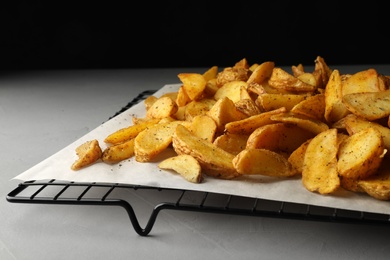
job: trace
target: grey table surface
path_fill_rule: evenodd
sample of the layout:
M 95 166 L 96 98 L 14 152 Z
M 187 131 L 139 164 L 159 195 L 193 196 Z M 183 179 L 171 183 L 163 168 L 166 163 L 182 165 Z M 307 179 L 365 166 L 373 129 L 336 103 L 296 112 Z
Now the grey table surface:
M 204 72 L 204 68 L 173 68 L 167 69 L 68 70 L 26 71 L 0 71 L 0 197 L 0 259 L 207 259 L 388 259 L 390 254 L 390 226 L 320 222 L 207 213 L 171 211 L 165 211 L 160 214 L 150 235 L 145 237 L 135 233 L 122 207 L 28 204 L 8 203 L 6 195 L 19 184 L 12 178 L 45 159 L 101 124 L 144 90 L 156 90 L 166 84 L 179 83 L 177 74 L 181 72 Z M 330 66 L 338 69 L 343 73 L 351 73 L 374 66 L 380 73 L 390 74 L 390 65 L 362 65 L 358 66 Z M 137 208 L 140 215 L 149 216 L 154 194 L 139 196 Z

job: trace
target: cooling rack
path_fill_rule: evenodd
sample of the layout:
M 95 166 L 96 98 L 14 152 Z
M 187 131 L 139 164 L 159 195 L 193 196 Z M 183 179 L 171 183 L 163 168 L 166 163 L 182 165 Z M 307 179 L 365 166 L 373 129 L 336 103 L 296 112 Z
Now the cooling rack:
M 136 233 L 142 236 L 149 235 L 161 210 L 169 210 L 190 211 L 208 213 L 240 215 L 258 217 L 283 218 L 287 219 L 344 223 L 355 224 L 390 225 L 390 215 L 358 211 L 279 201 L 245 197 L 227 194 L 220 194 L 207 192 L 153 187 L 115 183 L 95 183 L 67 182 L 52 179 L 40 181 L 32 180 L 19 183 L 17 187 L 7 194 L 7 202 L 14 203 L 47 204 L 68 205 L 86 205 L 119 206 L 124 208 Z M 143 228 L 132 204 L 128 190 L 132 193 L 158 192 L 157 200 L 151 212 L 150 216 L 146 216 L 146 223 Z M 155 92 L 154 90 L 147 90 L 141 93 L 114 115 L 110 119 L 123 112 Z

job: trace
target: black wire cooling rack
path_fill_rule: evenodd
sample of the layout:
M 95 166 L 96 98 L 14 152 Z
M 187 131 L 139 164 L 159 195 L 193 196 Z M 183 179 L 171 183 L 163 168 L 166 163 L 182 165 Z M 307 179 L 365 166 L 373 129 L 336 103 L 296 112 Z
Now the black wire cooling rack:
M 53 179 L 49 180 L 39 181 L 34 180 L 22 182 L 6 196 L 7 201 L 13 203 L 47 204 L 68 205 L 87 205 L 120 206 L 125 209 L 136 233 L 142 236 L 147 236 L 151 231 L 161 210 L 170 210 L 191 211 L 208 213 L 227 214 L 260 217 L 282 218 L 289 219 L 357 224 L 390 225 L 390 215 L 357 211 L 295 203 L 245 197 L 226 194 L 220 194 L 207 192 L 173 189 L 114 183 L 92 183 L 66 182 Z M 158 192 L 157 200 L 144 227 L 142 227 L 127 193 L 122 191 L 129 191 L 133 193 L 152 192 Z M 155 92 L 151 89 L 141 93 L 114 115 L 110 119 L 123 112 Z

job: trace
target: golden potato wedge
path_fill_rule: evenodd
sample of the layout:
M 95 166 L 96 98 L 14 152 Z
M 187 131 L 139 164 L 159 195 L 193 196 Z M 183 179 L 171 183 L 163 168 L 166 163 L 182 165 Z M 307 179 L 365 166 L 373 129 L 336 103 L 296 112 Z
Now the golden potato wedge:
M 260 108 L 257 106 L 256 102 L 251 99 L 247 98 L 248 99 L 242 99 L 242 97 L 239 101 L 235 102 L 235 105 L 238 110 L 248 116 L 248 117 L 251 116 L 260 114 L 262 112 Z
M 381 74 L 378 74 L 379 86 L 380 91 L 384 91 L 390 89 L 390 76 Z
M 233 101 L 231 100 L 227 97 L 222 97 L 224 98 L 219 99 L 207 113 L 207 115 L 211 117 L 217 124 L 217 133 L 222 133 L 224 130 L 227 123 L 239 120 L 241 120 L 248 117 L 247 115 L 238 110 Z
M 303 64 L 300 64 L 296 65 L 292 65 L 291 68 L 293 76 L 297 77 L 305 73 L 305 70 Z
M 271 61 L 267 61 L 258 65 L 252 72 L 247 81 L 248 84 L 254 83 L 261 84 L 271 76 L 274 66 L 275 68 L 275 63 Z
M 192 101 L 186 92 L 183 86 L 181 86 L 178 90 L 178 91 L 176 99 L 176 104 L 179 106 L 177 107 L 182 107 Z
M 216 79 L 212 79 L 207 81 L 206 86 L 204 90 L 204 97 L 207 98 L 213 98 L 215 94 L 219 88 L 219 86 L 217 84 Z
M 102 161 L 109 164 L 114 164 L 134 156 L 134 142 L 134 138 L 119 144 L 110 146 L 105 149 L 104 150 L 101 157 Z
M 380 165 L 386 152 L 381 134 L 377 128 L 369 127 L 351 135 L 340 144 L 337 156 L 338 156 L 337 170 L 340 176 L 352 179 L 363 179 L 368 177 L 376 172 Z
M 296 114 L 300 114 L 325 122 L 324 113 L 325 115 L 325 94 L 318 94 L 316 95 L 310 96 L 300 102 L 294 106 L 290 111 Z
M 246 148 L 249 149 L 266 149 L 277 152 L 283 152 L 289 154 L 299 147 L 303 143 L 309 139 L 314 137 L 315 134 L 312 132 L 293 124 L 276 123 L 262 126 L 258 128 L 250 134 L 247 143 Z
M 314 74 L 312 73 L 307 72 L 303 73 L 301 75 L 297 76 L 298 79 L 307 84 L 317 87 L 317 80 Z
M 249 70 L 253 72 L 256 68 L 257 67 L 260 65 L 257 63 L 252 63 L 249 68 Z
M 146 97 L 144 101 L 145 109 L 148 110 L 158 98 L 156 96 L 152 95 L 147 97 Z
M 294 169 L 296 169 L 298 173 L 302 173 L 304 162 L 304 158 L 307 147 L 308 146 L 310 141 L 311 141 L 311 138 L 304 142 L 296 149 L 291 153 L 290 154 L 287 159 Z
M 94 139 L 93 140 L 87 141 L 77 147 L 76 148 L 76 153 L 78 157 L 78 159 L 71 165 L 71 169 L 76 171 L 81 169 L 94 163 L 100 159 L 102 154 L 102 150 L 99 144 L 98 140 Z
M 310 79 L 311 81 L 315 81 L 316 86 L 317 88 L 317 92 L 320 93 L 324 93 L 326 85 L 326 84 L 323 83 L 323 79 L 322 77 L 323 75 L 322 70 L 315 70 L 311 73 L 313 78 L 314 79 Z M 326 83 L 328 82 L 327 80 Z M 307 80 L 309 80 L 308 78 Z
M 350 113 L 348 109 L 345 106 L 342 100 L 343 95 L 342 92 L 342 82 L 339 70 L 335 69 L 330 76 L 329 80 L 326 86 L 324 96 L 325 94 L 325 108 L 324 117 L 328 123 L 333 123 L 339 120 L 345 116 Z
M 247 86 L 242 86 L 240 89 L 240 100 L 247 99 L 255 100 L 253 93 L 252 94 L 249 90 L 249 84 L 245 85 Z
M 304 158 L 304 164 L 302 170 L 302 183 L 306 189 L 312 192 L 317 192 L 321 194 L 331 194 L 340 188 L 340 181 L 337 169 L 337 154 L 338 150 L 337 137 L 337 129 L 333 128 L 328 129 L 328 130 L 321 132 L 314 137 L 307 146 Z
M 176 91 L 171 91 L 173 92 L 169 92 L 163 93 L 160 97 L 160 98 L 163 97 L 168 97 L 172 99 L 173 102 L 174 100 L 174 103 L 177 99 L 178 92 Z
M 260 113 L 261 114 L 251 116 L 241 120 L 238 120 L 230 122 L 225 125 L 225 129 L 228 133 L 235 134 L 249 135 L 250 134 L 256 129 L 264 125 L 275 123 L 275 121 L 271 120 L 271 116 L 281 113 L 283 113 L 287 112 L 286 108 L 285 107 L 281 107 L 281 108 Z
M 298 170 L 298 172 L 302 173 L 302 171 L 304 163 L 304 158 L 307 147 L 311 139 L 309 139 L 303 143 L 295 150 L 289 155 L 288 160 L 292 165 L 292 166 Z M 337 141 L 338 145 L 344 140 L 349 137 L 349 135 L 342 133 L 338 133 L 337 136 Z
M 303 115 L 297 114 L 290 112 L 285 112 L 287 113 L 282 113 L 274 115 L 271 116 L 271 120 L 275 121 L 276 122 L 280 122 L 294 124 L 302 128 L 317 134 L 321 132 L 325 131 L 329 129 L 329 126 L 325 123 L 319 120 Z
M 379 200 L 390 200 L 390 163 L 388 162 L 384 162 L 378 170 L 377 173 L 367 178 L 362 180 L 358 180 L 358 186 L 365 192 L 372 197 Z
M 283 107 L 290 111 L 293 107 L 304 100 L 305 100 L 306 96 L 305 95 L 297 94 L 291 94 L 271 93 L 264 93 L 259 95 L 256 101 L 259 105 L 264 111 L 269 111 L 277 109 Z
M 365 92 L 353 93 L 347 94 L 343 96 L 342 100 L 347 109 L 354 114 L 361 117 L 371 121 L 379 119 L 386 117 L 390 115 L 390 89 L 385 91 L 373 92 Z
M 177 111 L 172 117 L 176 119 L 177 120 L 183 121 L 186 120 L 186 116 L 185 112 L 186 110 L 186 106 L 178 106 L 178 110 Z
M 320 81 L 317 86 L 319 87 L 317 88 L 322 88 L 326 86 L 331 75 L 333 71 L 331 70 L 325 61 L 323 57 L 319 56 L 317 56 L 314 62 L 315 62 L 315 66 L 314 69 L 313 74 L 315 74 L 319 73 L 319 77 Z
M 235 80 L 226 83 L 219 88 L 215 94 L 214 97 L 215 100 L 218 100 L 222 98 L 227 97 L 235 103 L 241 99 L 241 88 L 247 88 L 248 84 L 244 81 Z
M 189 103 L 184 107 L 184 111 L 182 111 L 184 115 L 184 119 L 188 121 L 192 121 L 195 116 L 200 115 L 204 115 L 213 107 L 216 102 L 214 99 L 210 98 L 206 98 L 196 101 L 192 101 Z
M 365 191 L 358 185 L 359 181 L 358 179 L 354 179 L 341 176 L 339 176 L 340 178 L 340 185 L 343 189 L 354 192 L 358 192 L 360 193 Z
M 179 72 L 178 77 L 183 84 L 184 89 L 188 96 L 191 100 L 197 100 L 201 99 L 204 93 L 204 91 L 206 87 L 207 82 L 205 78 L 202 74 L 196 73 L 180 73 Z
M 131 121 L 133 125 L 135 125 L 146 121 L 151 120 L 151 119 L 144 117 L 140 117 L 133 115 L 131 117 Z M 154 119 L 152 120 L 156 120 L 156 122 L 160 121 L 158 119 Z
M 233 164 L 235 168 L 240 174 L 245 175 L 261 175 L 273 177 L 289 177 L 293 176 L 297 174 L 297 172 L 287 160 L 284 156 L 278 153 L 265 149 L 245 149 L 235 156 L 233 160 Z
M 269 85 L 274 88 L 297 92 L 313 92 L 318 88 L 315 86 L 311 85 L 304 82 L 298 78 L 287 72 L 281 68 L 277 67 L 276 66 L 273 70 L 268 82 Z
M 232 179 L 240 175 L 235 169 L 232 162 L 234 155 L 229 153 L 213 144 L 203 139 L 198 137 L 185 127 L 179 124 L 173 134 L 172 140 L 172 144 L 174 149 L 177 154 L 187 154 L 193 156 L 197 160 L 198 160 L 202 168 L 203 172 L 207 175 L 217 178 L 226 179 Z
M 136 124 L 126 127 L 122 128 L 107 136 L 104 140 L 105 143 L 113 145 L 119 144 L 128 141 L 128 140 L 136 137 L 139 133 L 147 128 L 152 126 L 156 124 L 161 120 L 157 118 L 154 119 L 151 119 L 143 120 Z
M 251 73 L 249 69 L 241 67 L 227 67 L 217 74 L 217 77 L 216 82 L 218 87 L 220 87 L 224 85 L 224 84 L 228 82 L 237 80 L 242 81 L 247 81 Z
M 232 134 L 227 132 L 225 133 L 220 135 L 216 138 L 215 139 L 213 143 L 217 146 L 230 153 L 234 155 L 236 155 L 244 149 L 245 149 L 248 138 L 248 135 L 238 134 Z
M 347 94 L 353 93 L 368 92 L 376 92 L 381 91 L 380 85 L 379 82 L 379 77 L 377 71 L 374 69 L 370 68 L 370 69 L 359 71 L 353 74 L 344 81 L 343 80 L 342 87 L 342 94 L 343 96 Z
M 359 117 L 353 114 L 349 114 L 349 115 L 345 117 L 337 122 L 336 121 L 337 125 L 342 125 L 346 129 L 350 136 L 358 132 L 367 128 L 372 127 L 376 128 L 381 134 L 383 139 L 384 145 L 387 150 L 390 150 L 390 128 L 383 126 L 378 123 L 366 120 Z
M 152 126 L 144 130 L 138 134 L 135 138 L 134 144 L 134 148 L 135 160 L 139 162 L 147 162 L 152 161 L 155 157 L 166 149 L 172 142 L 172 136 L 175 131 L 177 125 L 181 123 L 180 121 L 172 121 L 174 122 L 159 123 Z
M 206 81 L 207 82 L 213 79 L 216 79 L 217 73 L 218 75 L 218 70 L 219 70 L 218 66 L 213 66 L 211 67 L 202 74 L 204 78 Z
M 210 117 L 206 115 L 198 115 L 193 118 L 193 119 L 189 126 L 190 131 L 193 133 L 197 136 L 207 141 L 212 142 L 213 142 L 217 131 L 217 125 L 215 121 Z
M 177 105 L 175 100 L 168 96 L 163 96 L 159 98 L 158 98 L 146 112 L 146 117 L 149 118 L 159 118 L 159 119 L 172 116 L 176 113 L 178 109 L 178 105 Z
M 177 119 L 173 117 L 163 117 L 165 118 L 161 118 L 158 123 L 166 123 L 174 121 L 177 121 Z
M 248 61 L 245 57 L 235 63 L 233 67 L 236 68 L 249 69 L 249 65 Z
M 158 164 L 158 168 L 166 170 L 172 170 L 178 173 L 185 179 L 190 182 L 195 183 L 201 183 L 203 179 L 202 171 L 201 166 L 195 158 L 190 155 L 184 154 L 171 157 L 165 159 Z

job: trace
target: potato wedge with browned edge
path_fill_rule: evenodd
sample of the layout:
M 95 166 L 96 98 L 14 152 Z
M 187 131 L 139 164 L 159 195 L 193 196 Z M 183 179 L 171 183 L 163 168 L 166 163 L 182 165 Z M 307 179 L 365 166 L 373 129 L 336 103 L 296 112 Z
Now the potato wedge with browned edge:
M 181 122 L 179 121 L 171 121 L 173 122 L 159 123 L 154 125 L 146 129 L 140 133 L 135 137 L 134 148 L 134 152 L 136 161 L 141 162 L 148 162 L 153 160 L 156 156 L 162 152 L 171 144 L 172 140 L 172 136 L 176 128 Z
M 342 82 L 339 70 L 335 69 L 331 74 L 328 82 L 326 86 L 324 96 L 325 94 L 325 108 L 324 117 L 328 123 L 333 123 L 339 120 L 345 116 L 350 113 L 347 109 L 342 101 Z
M 98 141 L 96 139 L 92 139 L 94 140 L 87 141 L 80 145 L 76 148 L 76 153 L 78 157 L 78 159 L 71 165 L 71 169 L 74 170 L 79 170 L 94 163 L 100 159 L 102 154 L 102 151 Z
M 235 103 L 236 102 L 240 100 L 241 94 L 241 89 L 242 87 L 247 88 L 247 84 L 245 81 L 235 80 L 226 83 L 219 88 L 214 95 L 214 100 L 218 100 L 222 98 L 227 97 Z
M 379 167 L 387 150 L 385 149 L 383 140 L 380 131 L 373 127 L 369 127 L 355 133 L 348 137 L 340 144 L 337 156 L 338 156 L 338 160 L 337 167 L 339 175 L 347 178 L 356 179 L 364 179 L 375 173 Z
M 224 130 L 227 123 L 239 120 L 241 120 L 248 117 L 247 115 L 238 110 L 233 101 L 227 97 L 223 97 L 217 101 L 207 113 L 207 115 L 211 117 L 217 124 L 217 132 L 221 134 Z
M 303 143 L 309 139 L 313 138 L 315 134 L 294 124 L 277 123 L 273 124 L 269 124 L 258 128 L 250 134 L 247 143 L 246 148 L 259 148 L 271 150 L 277 152 L 283 152 L 289 154 L 293 152 L 296 149 Z
M 215 145 L 230 153 L 235 155 L 245 149 L 249 135 L 239 134 L 235 134 L 227 132 L 225 132 L 225 133 L 218 136 L 213 142 Z
M 306 83 L 302 81 L 298 78 L 289 73 L 281 68 L 277 67 L 276 66 L 273 70 L 271 75 L 268 81 L 269 85 L 274 88 L 279 89 L 291 91 L 299 93 L 314 92 L 317 88 L 317 87 Z
M 241 134 L 248 135 L 252 133 L 255 129 L 264 125 L 275 123 L 275 121 L 271 120 L 272 116 L 277 114 L 287 112 L 286 108 L 282 107 L 277 109 L 265 112 L 245 118 L 245 119 L 228 122 L 225 126 L 225 130 L 230 133 L 235 134 Z
M 294 124 L 313 133 L 317 134 L 327 130 L 329 129 L 329 126 L 325 123 L 320 120 L 309 117 L 304 115 L 292 113 L 293 112 L 285 112 L 287 113 L 282 113 L 271 116 L 271 120 L 275 121 L 276 122 L 280 122 Z
M 363 118 L 371 121 L 386 117 L 390 115 L 390 88 L 389 90 L 377 92 L 364 92 L 354 93 L 348 94 L 343 96 L 343 102 L 348 110 L 354 114 Z
M 275 66 L 275 62 L 267 61 L 260 64 L 254 69 L 252 73 L 249 77 L 247 81 L 248 84 L 254 83 L 261 84 L 267 79 L 271 76 L 273 69 Z
M 202 74 L 196 73 L 180 73 L 179 72 L 178 77 L 183 84 L 183 88 L 184 88 L 186 93 L 191 100 L 198 100 L 202 98 L 203 97 L 207 82 L 205 78 Z
M 390 151 L 390 128 L 382 125 L 376 122 L 366 120 L 357 116 L 353 114 L 350 114 L 335 123 L 338 127 L 344 127 L 349 134 L 352 135 L 358 132 L 367 128 L 372 127 L 376 128 L 381 133 L 384 143 L 386 149 Z
M 154 119 L 150 119 L 139 121 L 139 123 L 126 127 L 120 129 L 112 133 L 105 138 L 104 142 L 113 145 L 119 144 L 127 141 L 130 139 L 134 138 L 141 132 L 147 128 L 152 126 L 156 124 L 161 120 L 157 118 Z
M 273 177 L 290 177 L 295 175 L 298 173 L 292 166 L 284 156 L 276 152 L 271 151 L 266 149 L 249 149 L 245 149 L 234 157 L 233 164 L 235 168 L 240 174 L 245 175 L 261 175 Z
M 158 98 L 146 112 L 146 117 L 149 118 L 159 118 L 159 119 L 168 117 L 172 116 L 177 112 L 178 108 L 178 107 L 175 100 L 168 96 L 163 96 L 159 98 Z
M 229 153 L 213 144 L 195 135 L 189 130 L 185 127 L 181 125 L 178 125 L 175 130 L 172 139 L 172 144 L 174 149 L 177 154 L 187 154 L 192 156 L 198 160 L 205 174 L 218 178 L 225 179 L 232 179 L 240 175 L 235 169 L 232 162 L 234 155 Z
M 390 163 L 388 162 L 383 162 L 377 173 L 365 179 L 361 180 L 358 181 L 358 186 L 365 192 L 369 195 L 377 199 L 382 200 L 390 200 Z
M 337 135 L 337 129 L 332 128 L 318 134 L 311 140 L 306 149 L 302 171 L 302 183 L 306 189 L 312 192 L 317 192 L 321 194 L 331 194 L 338 190 L 340 186 L 340 181 L 337 169 L 337 154 L 338 150 Z
M 206 115 L 198 115 L 193 118 L 193 120 L 189 123 L 188 127 L 192 133 L 201 138 L 210 142 L 213 142 L 217 129 L 217 125 L 215 121 L 210 117 Z
M 104 150 L 101 157 L 102 161 L 106 163 L 112 164 L 117 163 L 126 159 L 128 159 L 134 156 L 134 138 L 119 144 L 110 146 L 105 149 Z
M 190 182 L 195 183 L 201 183 L 203 179 L 202 170 L 201 166 L 195 158 L 190 155 L 183 154 L 181 155 L 174 156 L 165 159 L 158 164 L 158 168 L 166 170 L 172 170 L 178 173 L 185 179 Z

